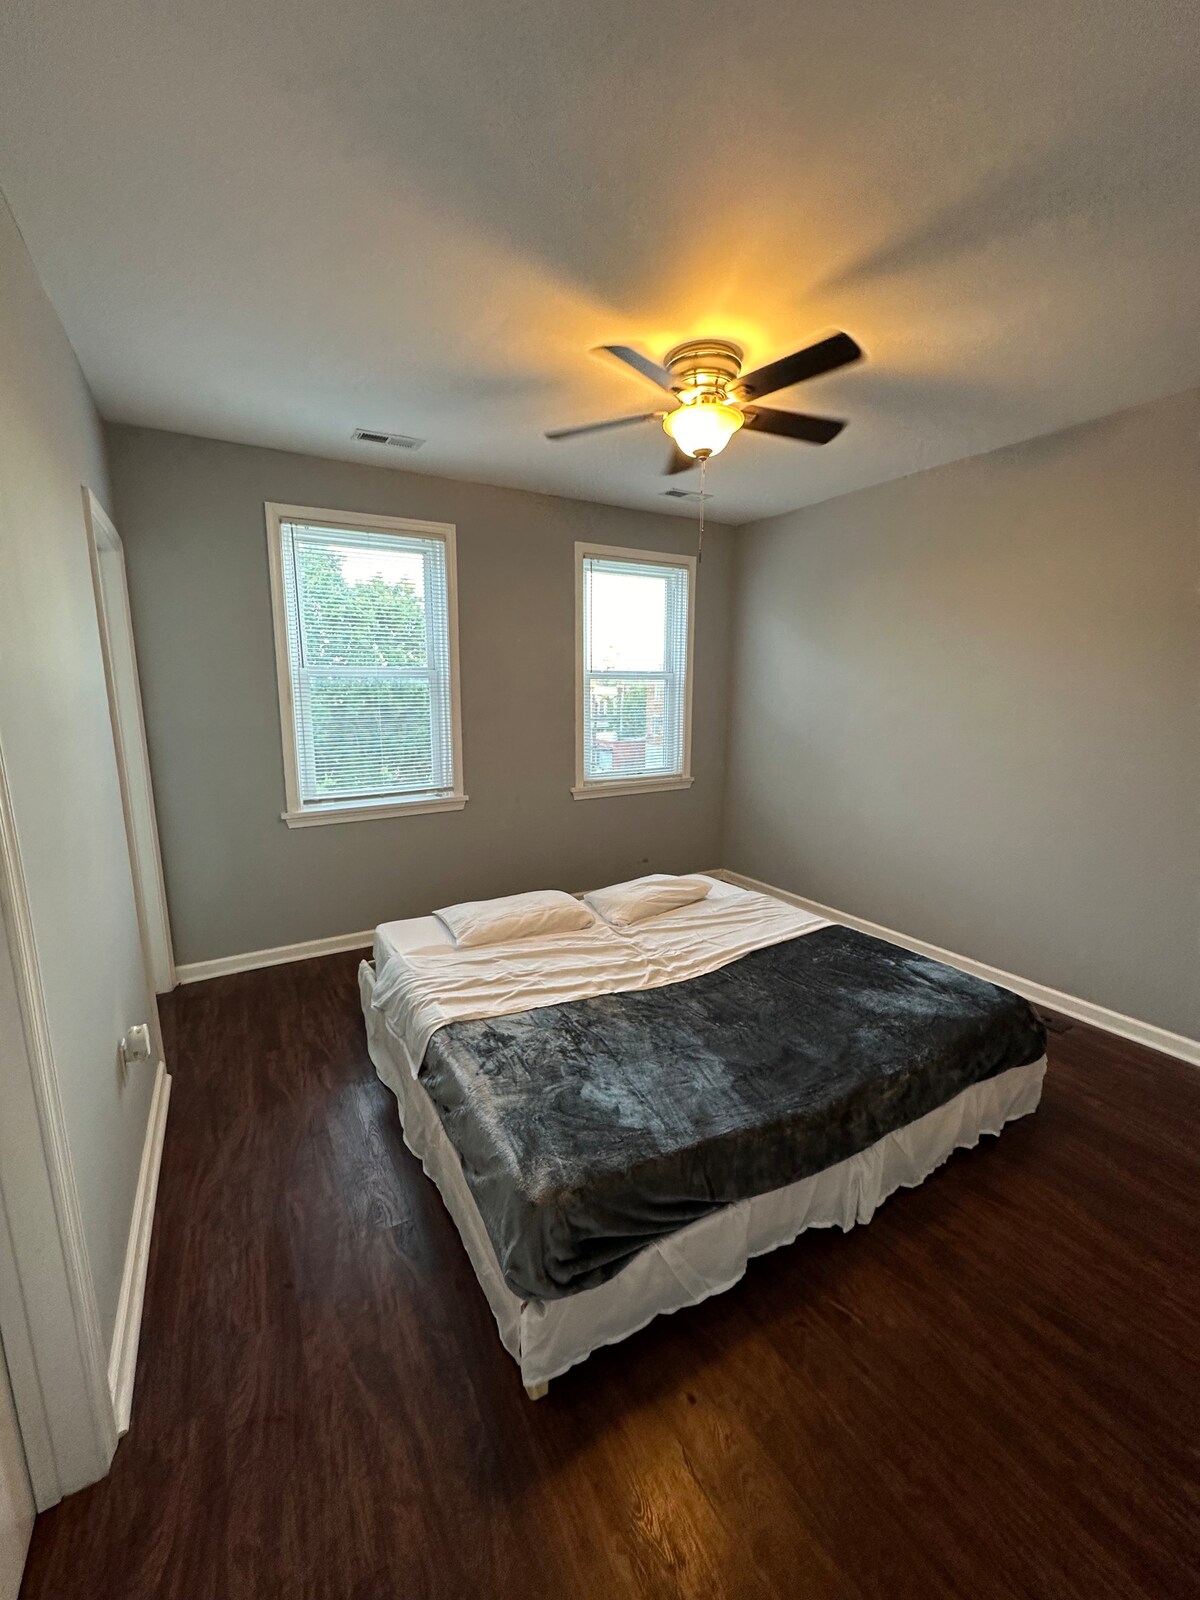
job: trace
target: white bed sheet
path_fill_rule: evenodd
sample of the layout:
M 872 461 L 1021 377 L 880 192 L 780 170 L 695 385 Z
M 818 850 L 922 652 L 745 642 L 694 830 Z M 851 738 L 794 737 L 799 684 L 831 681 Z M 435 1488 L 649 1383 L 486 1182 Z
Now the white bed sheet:
M 595 996 L 663 986 L 712 972 L 752 951 L 826 927 L 828 921 L 775 898 L 710 879 L 713 888 L 705 899 L 619 931 L 598 919 L 590 929 L 464 949 L 455 948 L 446 935 L 431 939 L 432 917 L 381 925 L 375 938 L 376 974 L 372 1006 L 383 1015 L 399 1054 L 415 1077 L 432 1034 L 447 1023 L 509 1014 Z
M 736 1284 L 752 1257 L 789 1243 L 810 1227 L 849 1227 L 870 1220 L 879 1204 L 899 1188 L 918 1185 L 957 1149 L 975 1146 L 983 1133 L 998 1134 L 1007 1122 L 1033 1112 L 1040 1101 L 1046 1058 L 970 1086 L 941 1108 L 888 1135 L 863 1152 L 792 1185 L 730 1205 L 641 1250 L 610 1282 L 552 1302 L 519 1298 L 506 1285 L 459 1160 L 428 1097 L 373 1000 L 376 976 L 369 963 L 360 966 L 360 987 L 371 1058 L 380 1077 L 396 1096 L 405 1140 L 439 1190 L 455 1222 L 497 1322 L 502 1343 L 517 1362 L 526 1388 L 559 1376 L 599 1347 L 628 1337 L 658 1315 L 697 1303 Z

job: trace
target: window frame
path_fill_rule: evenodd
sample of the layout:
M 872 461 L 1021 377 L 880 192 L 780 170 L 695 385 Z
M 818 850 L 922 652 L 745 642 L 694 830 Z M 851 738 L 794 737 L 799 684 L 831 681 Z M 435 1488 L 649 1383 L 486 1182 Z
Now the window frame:
M 576 541 L 575 554 L 575 782 L 570 792 L 575 800 L 687 789 L 692 786 L 692 728 L 697 556 Z M 590 557 L 627 563 L 633 566 L 675 566 L 687 571 L 687 630 L 681 736 L 682 770 L 679 774 L 607 780 L 586 777 L 585 768 L 584 561 Z
M 463 789 L 463 771 L 455 524 L 267 502 L 265 508 L 286 808 L 279 814 L 290 828 L 463 810 L 469 798 Z M 301 800 L 292 672 L 288 646 L 283 566 L 282 529 L 286 523 L 302 523 L 350 532 L 392 534 L 442 540 L 445 547 L 450 705 L 449 738 L 453 792 L 437 798 L 365 797 L 316 802 Z

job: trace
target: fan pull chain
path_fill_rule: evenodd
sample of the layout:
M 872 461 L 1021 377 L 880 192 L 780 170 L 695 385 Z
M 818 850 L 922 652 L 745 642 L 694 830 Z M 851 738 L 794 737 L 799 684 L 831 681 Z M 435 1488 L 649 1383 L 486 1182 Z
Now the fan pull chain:
M 701 563 L 705 521 L 705 480 L 707 457 L 702 457 L 700 461 L 700 502 L 697 559 L 697 566 Z

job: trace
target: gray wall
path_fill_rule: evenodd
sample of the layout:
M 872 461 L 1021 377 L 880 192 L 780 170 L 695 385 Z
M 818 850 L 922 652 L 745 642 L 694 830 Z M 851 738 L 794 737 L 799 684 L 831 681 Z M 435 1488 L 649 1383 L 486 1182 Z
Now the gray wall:
M 683 870 L 718 865 L 726 721 L 730 534 L 719 527 L 707 535 L 697 594 L 692 790 L 576 802 L 569 793 L 574 777 L 574 543 L 577 539 L 678 552 L 695 549 L 692 519 L 644 514 L 528 493 L 116 425 L 107 431 L 118 524 L 125 546 L 176 960 L 186 963 L 367 929 L 383 920 L 421 914 L 453 900 L 554 885 L 574 890 L 652 870 Z M 441 520 L 457 524 L 466 809 L 458 812 L 289 830 L 280 819 L 284 790 L 263 506 L 268 501 Z
M 130 1025 L 147 1019 L 153 1002 L 145 982 L 84 525 L 81 484 L 108 500 L 108 486 L 98 419 L 73 352 L 41 287 L 10 212 L 0 198 L 0 737 L 30 905 L 49 1028 L 103 1335 L 111 1341 L 153 1074 L 137 1068 L 122 1088 L 117 1071 L 117 1042 Z
M 1060 433 L 866 490 L 741 530 L 738 538 L 725 865 L 838 908 L 1175 1031 L 1200 1037 L 1200 614 L 1197 610 L 1200 392 L 1191 392 Z

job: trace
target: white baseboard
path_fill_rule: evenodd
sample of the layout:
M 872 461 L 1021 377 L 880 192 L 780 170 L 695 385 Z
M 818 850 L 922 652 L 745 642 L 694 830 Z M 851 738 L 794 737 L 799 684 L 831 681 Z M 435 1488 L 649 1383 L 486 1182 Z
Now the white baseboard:
M 350 951 L 371 946 L 374 938 L 373 930 L 359 932 L 176 966 L 176 975 L 179 983 L 192 983 L 216 977 Z
M 145 1135 L 108 1368 L 108 1379 L 117 1433 L 122 1436 L 129 1427 L 152 1229 L 171 1083 L 163 1062 L 158 1063 Z
M 711 875 L 746 888 L 767 893 L 825 918 L 909 949 L 1016 992 L 1032 1002 L 1196 1066 L 1200 1066 L 1200 1042 L 958 954 L 727 869 L 718 869 Z
M 890 929 L 728 869 L 711 869 L 709 875 L 772 895 L 831 920 L 907 948 L 1019 993 L 1033 1002 L 1200 1067 L 1200 1041 L 1170 1031 Z M 178 966 L 177 976 L 180 983 L 191 983 L 214 977 L 369 947 L 375 935 L 372 930 Z

